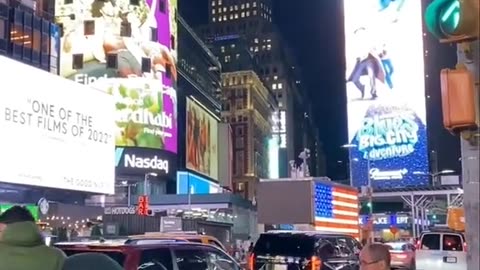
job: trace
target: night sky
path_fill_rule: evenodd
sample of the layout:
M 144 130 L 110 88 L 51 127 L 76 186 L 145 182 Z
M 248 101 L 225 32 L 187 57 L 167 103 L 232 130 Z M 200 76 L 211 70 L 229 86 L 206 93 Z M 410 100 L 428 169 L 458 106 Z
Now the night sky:
M 345 85 L 344 35 L 343 24 L 343 0 L 299 0 L 295 1 L 279 0 L 273 0 L 273 19 L 287 41 L 289 46 L 294 52 L 302 71 L 304 86 L 313 102 L 316 121 L 320 130 L 320 134 L 327 160 L 327 175 L 333 179 L 346 179 L 347 163 L 348 155 L 340 146 L 348 142 Z M 433 80 L 427 81 L 427 95 L 432 97 L 428 102 L 429 137 L 435 139 L 430 141 L 430 148 L 435 150 L 446 159 L 440 158 L 439 169 L 460 169 L 458 159 L 460 155 L 458 147 L 458 139 L 448 134 L 442 127 L 441 112 L 440 104 L 438 75 L 441 67 L 446 67 L 454 65 L 455 48 L 445 45 L 440 45 L 437 41 L 430 39 L 424 47 L 431 52 L 426 61 L 426 70 Z M 180 13 L 191 26 L 208 23 L 208 0 L 179 0 L 179 6 Z M 338 164 L 339 159 L 344 162 Z

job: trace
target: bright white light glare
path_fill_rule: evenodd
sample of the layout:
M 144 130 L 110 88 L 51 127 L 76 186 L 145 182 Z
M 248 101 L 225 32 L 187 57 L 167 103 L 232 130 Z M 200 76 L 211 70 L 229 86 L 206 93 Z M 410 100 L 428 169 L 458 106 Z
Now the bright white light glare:
M 279 144 L 278 140 L 276 136 L 272 137 L 274 138 L 269 139 L 268 144 L 269 165 L 269 178 L 270 178 L 274 179 L 279 178 Z

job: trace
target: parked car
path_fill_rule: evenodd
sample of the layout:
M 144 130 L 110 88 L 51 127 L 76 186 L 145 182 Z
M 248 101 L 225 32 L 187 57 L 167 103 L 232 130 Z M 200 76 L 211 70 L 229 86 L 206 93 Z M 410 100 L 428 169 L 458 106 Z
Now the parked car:
M 354 238 L 348 235 L 325 233 L 320 232 L 290 231 L 273 231 L 261 234 L 253 249 L 249 259 L 249 270 L 256 270 L 282 269 L 289 270 L 311 270 L 359 270 L 359 255 L 361 248 L 361 244 Z
M 214 246 L 198 243 L 189 242 L 184 240 L 179 240 L 149 239 L 146 238 L 142 239 L 133 239 L 84 242 L 74 242 L 58 243 L 54 245 L 64 251 L 67 256 L 80 253 L 93 252 L 99 252 L 107 255 L 123 266 L 125 270 L 181 270 L 206 269 L 241 270 L 240 265 L 231 257 L 222 250 Z
M 463 233 L 447 229 L 441 230 L 438 229 L 422 233 L 418 242 L 416 249 L 416 270 L 466 270 L 467 266 L 466 258 L 467 256 L 466 252 L 467 244 Z
M 390 248 L 391 260 L 391 268 L 396 269 L 402 269 L 415 270 L 415 247 L 413 244 L 406 242 L 390 242 L 385 244 Z

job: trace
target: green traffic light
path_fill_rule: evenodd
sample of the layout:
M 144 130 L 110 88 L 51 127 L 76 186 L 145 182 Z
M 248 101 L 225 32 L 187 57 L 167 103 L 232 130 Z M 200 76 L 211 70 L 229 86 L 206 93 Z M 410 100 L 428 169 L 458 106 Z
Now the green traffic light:
M 372 207 L 372 203 L 368 202 L 367 205 L 367 207 L 371 208 Z
M 458 0 L 435 0 L 428 5 L 426 9 L 424 18 L 426 26 L 429 32 L 433 34 L 437 38 L 442 39 L 447 37 L 451 35 L 458 29 L 461 19 L 461 2 Z
M 459 0 L 454 0 L 444 6 L 439 15 L 441 16 L 440 19 L 441 24 L 440 25 L 441 29 L 447 34 L 453 34 L 457 29 L 459 25 L 460 19 L 460 4 Z

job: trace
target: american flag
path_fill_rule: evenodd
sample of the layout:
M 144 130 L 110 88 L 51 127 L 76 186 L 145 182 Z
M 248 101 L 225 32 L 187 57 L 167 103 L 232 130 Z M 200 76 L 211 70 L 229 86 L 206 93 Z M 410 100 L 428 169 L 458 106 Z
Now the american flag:
M 315 228 L 318 231 L 333 232 L 348 234 L 356 238 L 359 238 L 359 215 L 358 194 L 356 190 L 317 182 L 315 185 L 314 195 L 315 203 Z

